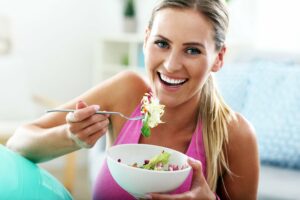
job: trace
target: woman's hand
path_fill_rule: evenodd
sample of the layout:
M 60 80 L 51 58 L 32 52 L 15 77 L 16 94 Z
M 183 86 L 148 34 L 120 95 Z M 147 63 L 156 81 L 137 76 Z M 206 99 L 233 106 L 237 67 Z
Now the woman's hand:
M 97 105 L 92 105 L 88 106 L 85 102 L 79 101 L 76 105 L 76 111 L 73 113 L 70 112 L 66 117 L 66 121 L 68 125 L 68 136 L 75 142 L 78 147 L 85 148 L 91 148 L 97 141 L 101 136 L 105 134 L 108 128 L 109 121 L 108 119 L 109 115 L 104 115 L 96 114 L 94 113 L 101 108 Z
M 207 199 L 215 200 L 216 198 L 215 194 L 210 189 L 202 172 L 202 167 L 201 162 L 192 158 L 189 158 L 188 161 L 189 165 L 192 167 L 193 171 L 193 177 L 191 189 L 190 191 L 180 194 L 171 195 L 167 194 L 149 194 L 149 199 L 158 200 L 184 200 L 188 199 L 191 200 L 195 199 L 200 200 L 209 200 Z

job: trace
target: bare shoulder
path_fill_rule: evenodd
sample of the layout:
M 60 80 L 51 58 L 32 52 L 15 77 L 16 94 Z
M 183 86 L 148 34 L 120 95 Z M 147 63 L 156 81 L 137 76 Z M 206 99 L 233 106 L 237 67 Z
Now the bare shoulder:
M 228 152 L 228 159 L 232 166 L 233 167 L 235 163 L 240 163 L 241 161 L 245 161 L 250 158 L 253 158 L 253 161 L 257 159 L 258 158 L 257 143 L 256 135 L 254 127 L 252 125 L 245 117 L 238 113 L 236 113 L 236 120 L 232 120 L 229 125 L 228 128 L 229 140 L 227 148 Z
M 224 181 L 226 189 L 231 199 L 256 199 L 257 195 L 259 172 L 259 163 L 258 148 L 256 136 L 254 128 L 248 120 L 240 114 L 236 112 L 236 120 L 232 120 L 228 126 L 229 140 L 227 147 L 227 154 L 229 166 L 232 174 L 224 174 Z
M 130 70 L 126 70 L 117 74 L 107 81 L 109 83 L 113 83 L 112 85 L 118 86 L 122 85 L 123 87 L 125 83 L 125 86 L 129 86 L 131 89 L 131 87 L 135 87 L 139 88 L 141 86 L 146 86 L 146 82 L 145 79 L 136 72 Z
M 252 125 L 245 117 L 238 113 L 234 113 L 236 114 L 236 120 L 232 120 L 229 125 L 228 127 L 229 135 L 229 146 L 234 145 L 232 146 L 245 144 L 252 143 L 256 143 L 256 135 L 254 127 Z
M 97 104 L 101 105 L 103 109 L 110 110 L 119 110 L 119 107 L 124 108 L 124 105 L 128 105 L 128 101 L 136 104 L 140 101 L 142 95 L 148 90 L 148 86 L 144 78 L 137 73 L 132 71 L 124 71 L 99 84 L 83 95 L 83 99 L 89 99 L 89 104 Z
M 115 83 L 112 83 L 113 87 L 111 90 L 113 94 L 114 101 L 109 103 L 111 107 L 112 106 L 116 107 L 116 110 L 122 110 L 123 106 L 130 108 L 129 110 L 131 113 L 131 107 L 135 108 L 136 105 L 141 102 L 141 98 L 149 89 L 149 87 L 144 78 L 137 73 L 132 71 L 124 71 L 118 75 L 113 79 L 111 80 Z M 122 99 L 123 100 L 125 105 L 120 105 L 120 99 Z

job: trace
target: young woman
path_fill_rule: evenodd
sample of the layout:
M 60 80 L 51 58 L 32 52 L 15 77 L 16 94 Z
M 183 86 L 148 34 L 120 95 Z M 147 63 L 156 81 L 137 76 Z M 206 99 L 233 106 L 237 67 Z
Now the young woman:
M 186 154 L 190 157 L 189 163 L 193 169 L 193 174 L 187 179 L 183 185 L 171 194 L 149 194 L 148 198 L 157 199 L 244 199 L 257 199 L 259 164 L 257 145 L 254 130 L 246 119 L 239 114 L 232 111 L 225 103 L 215 87 L 212 73 L 218 72 L 222 66 L 226 49 L 225 44 L 225 39 L 228 23 L 228 14 L 223 0 L 161 0 L 154 9 L 145 36 L 144 46 L 145 62 L 148 75 L 147 81 L 135 73 L 127 71 L 119 74 L 93 88 L 77 98 L 61 106 L 61 108 L 77 108 L 74 114 L 55 113 L 46 115 L 34 121 L 19 128 L 6 145 L 35 162 L 49 160 L 84 147 L 92 147 L 100 137 L 104 135 L 110 126 L 107 136 L 109 145 L 114 145 L 126 143 L 140 143 L 160 145 L 175 149 Z M 99 109 L 117 111 L 133 116 L 140 115 L 141 101 L 144 94 L 151 91 L 165 107 L 165 112 L 161 119 L 164 123 L 152 129 L 150 137 L 143 137 L 140 133 L 142 121 L 127 121 L 118 116 L 100 115 L 94 113 Z M 104 163 L 96 182 L 94 189 L 94 199 L 132 199 L 134 198 L 115 183 Z

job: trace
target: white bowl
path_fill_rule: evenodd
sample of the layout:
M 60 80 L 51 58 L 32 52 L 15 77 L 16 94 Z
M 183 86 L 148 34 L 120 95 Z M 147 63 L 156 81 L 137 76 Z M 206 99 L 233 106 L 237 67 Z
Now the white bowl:
M 189 166 L 186 168 L 175 171 L 159 171 L 149 170 L 138 168 L 129 166 L 136 162 L 140 165 L 144 164 L 144 160 L 148 160 L 164 151 L 165 151 L 171 154 L 169 161 L 170 164 L 175 164 L 179 166 L 187 165 L 187 156 L 182 153 L 172 149 L 160 146 L 151 145 L 145 144 L 123 144 L 111 147 L 107 152 L 107 161 L 108 167 L 112 176 L 117 183 L 125 190 L 137 198 L 141 198 L 145 197 L 145 194 L 154 192 L 158 193 L 162 193 L 167 192 L 174 190 L 180 186 L 185 180 L 191 171 L 191 167 Z M 120 162 L 117 161 L 120 159 Z

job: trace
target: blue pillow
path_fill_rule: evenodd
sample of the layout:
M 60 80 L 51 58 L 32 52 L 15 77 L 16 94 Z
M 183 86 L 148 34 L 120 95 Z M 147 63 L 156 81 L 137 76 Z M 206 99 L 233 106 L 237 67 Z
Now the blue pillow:
M 259 146 L 261 163 L 297 169 L 300 169 L 300 66 L 279 64 L 259 62 L 252 67 L 250 86 L 244 109 L 242 112 L 245 116 L 254 126 L 256 130 Z
M 233 110 L 240 112 L 244 109 L 244 104 L 248 94 L 247 92 L 249 85 L 250 80 L 249 79 L 249 75 L 251 67 L 251 65 L 246 63 L 238 63 L 236 64 L 232 64 L 226 65 L 218 72 L 215 75 L 216 80 L 219 90 L 225 101 Z

